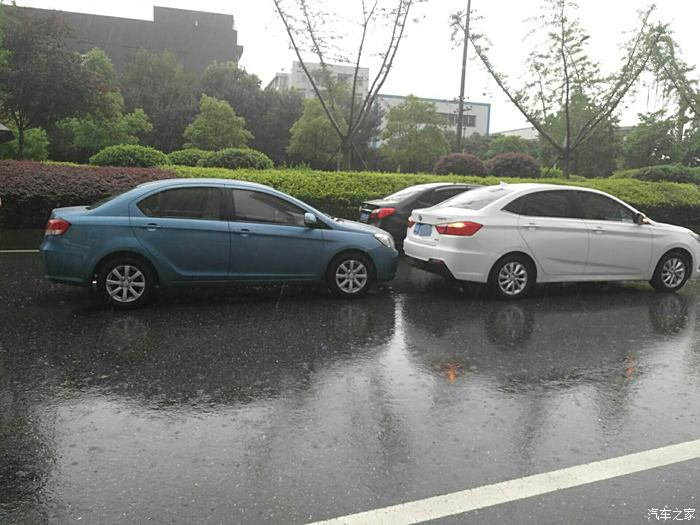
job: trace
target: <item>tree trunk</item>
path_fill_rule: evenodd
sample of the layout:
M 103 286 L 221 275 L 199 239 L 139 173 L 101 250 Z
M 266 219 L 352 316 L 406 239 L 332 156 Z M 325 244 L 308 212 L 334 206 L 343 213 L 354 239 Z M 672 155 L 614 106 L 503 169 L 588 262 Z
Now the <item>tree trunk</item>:
M 565 179 L 569 179 L 570 171 L 570 158 L 571 152 L 567 145 L 563 152 L 562 169 L 563 175 Z
M 25 136 L 25 132 L 24 127 L 18 125 L 18 160 L 22 160 L 24 158 Z

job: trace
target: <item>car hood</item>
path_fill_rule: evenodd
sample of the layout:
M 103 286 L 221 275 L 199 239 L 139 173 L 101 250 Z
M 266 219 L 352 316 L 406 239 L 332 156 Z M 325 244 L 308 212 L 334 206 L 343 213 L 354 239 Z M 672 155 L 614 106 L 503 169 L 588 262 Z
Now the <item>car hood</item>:
M 677 232 L 685 233 L 693 231 L 687 228 L 675 225 L 653 221 L 653 226 L 666 230 Z
M 386 234 L 384 230 L 370 225 L 354 221 L 344 219 L 340 219 L 336 218 L 333 221 L 334 228 L 339 230 L 360 233 L 373 234 L 377 233 L 381 233 Z

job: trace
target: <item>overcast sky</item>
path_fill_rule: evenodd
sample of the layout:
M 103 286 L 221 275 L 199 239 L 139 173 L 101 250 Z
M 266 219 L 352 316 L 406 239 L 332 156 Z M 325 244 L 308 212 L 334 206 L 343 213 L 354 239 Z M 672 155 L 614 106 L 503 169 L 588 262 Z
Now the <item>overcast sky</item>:
M 452 47 L 448 26 L 449 14 L 466 8 L 467 0 L 430 0 L 418 8 L 419 21 L 410 25 L 407 31 L 407 39 L 402 43 L 393 69 L 382 91 L 386 94 L 405 95 L 411 93 L 421 97 L 452 99 L 458 97 L 461 62 L 461 50 Z M 278 71 L 288 71 L 295 58 L 271 0 L 158 0 L 155 5 L 231 14 L 235 17 L 239 45 L 245 46 L 240 65 L 261 78 L 264 87 Z M 525 37 L 532 24 L 525 21 L 539 13 L 540 2 L 536 0 L 472 0 L 472 6 L 483 18 L 475 23 L 479 32 L 487 34 L 493 43 L 492 60 L 501 72 L 507 73 L 513 86 L 521 84 L 524 73 L 523 65 L 531 47 Z M 592 37 L 588 40 L 590 55 L 601 63 L 604 71 L 611 72 L 618 68 L 622 58 L 619 46 L 625 39 L 625 31 L 632 31 L 637 25 L 637 12 L 649 4 L 643 0 L 579 0 L 582 25 Z M 492 103 L 491 128 L 493 132 L 527 126 L 527 122 L 509 102 L 477 61 L 469 60 L 466 95 L 469 100 Z M 697 0 L 660 0 L 657 18 L 669 22 L 682 49 L 683 60 L 695 66 L 700 65 L 700 48 L 697 35 L 700 4 Z M 97 1 L 93 0 L 18 0 L 19 5 L 142 19 L 153 19 L 153 3 L 141 0 Z M 635 123 L 637 113 L 659 109 L 653 88 L 641 87 L 634 98 L 628 98 L 621 112 L 622 124 Z M 335 25 L 340 33 L 352 27 L 360 12 L 360 0 L 325 0 L 326 9 L 339 11 L 340 23 Z M 363 65 L 372 68 L 374 61 L 369 57 Z

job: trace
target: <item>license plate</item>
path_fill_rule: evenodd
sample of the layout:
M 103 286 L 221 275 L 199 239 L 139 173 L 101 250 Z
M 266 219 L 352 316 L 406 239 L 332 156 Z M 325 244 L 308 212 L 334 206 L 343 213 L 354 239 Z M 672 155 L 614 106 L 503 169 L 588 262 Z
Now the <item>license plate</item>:
M 370 215 L 370 213 L 366 212 L 362 212 L 360 217 L 360 221 L 363 222 L 367 223 L 369 219 Z
M 432 226 L 428 224 L 423 224 L 419 223 L 415 225 L 414 230 L 414 234 L 418 236 L 430 236 L 432 232 Z

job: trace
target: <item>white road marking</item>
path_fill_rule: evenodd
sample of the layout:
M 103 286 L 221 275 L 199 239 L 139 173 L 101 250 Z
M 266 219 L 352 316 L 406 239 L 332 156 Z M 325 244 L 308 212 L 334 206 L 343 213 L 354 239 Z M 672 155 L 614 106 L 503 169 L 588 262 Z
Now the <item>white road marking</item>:
M 38 249 L 35 249 L 31 250 L 0 250 L 0 254 L 9 254 L 28 253 L 38 253 L 39 251 Z
M 601 481 L 700 458 L 700 439 L 691 441 L 544 473 L 405 503 L 314 523 L 313 525 L 339 525 L 374 524 L 393 525 L 414 524 L 456 515 L 483 508 Z

